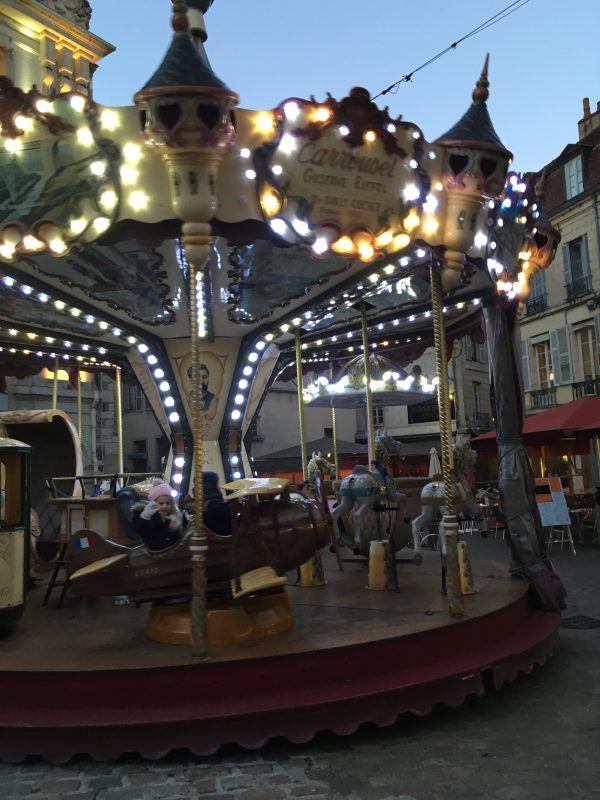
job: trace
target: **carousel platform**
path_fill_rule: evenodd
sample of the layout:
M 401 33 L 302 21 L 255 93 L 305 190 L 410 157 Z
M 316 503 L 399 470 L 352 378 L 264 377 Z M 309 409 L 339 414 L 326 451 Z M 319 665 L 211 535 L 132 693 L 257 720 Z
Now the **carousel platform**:
M 194 662 L 187 646 L 155 643 L 145 636 L 150 607 L 116 606 L 110 599 L 91 602 L 69 597 L 62 608 L 42 607 L 43 586 L 31 591 L 23 619 L 1 641 L 0 759 L 17 762 L 32 754 L 58 763 L 81 753 L 106 761 L 131 751 L 153 759 L 181 747 L 198 754 L 211 754 L 228 742 L 255 749 L 276 736 L 303 743 L 324 729 L 348 735 L 365 721 L 386 727 L 404 713 L 426 715 L 438 702 L 457 707 L 470 695 L 484 696 L 487 686 L 499 687 L 545 661 L 557 643 L 560 612 L 540 612 L 527 606 L 527 583 L 507 577 L 507 565 L 481 560 L 473 562 L 477 594 L 464 598 L 466 616 L 460 621 L 450 618 L 440 588 L 439 556 L 425 551 L 423 565 L 398 564 L 399 592 L 367 591 L 367 563 L 347 561 L 341 574 L 326 554 L 327 585 L 313 588 L 285 587 L 295 616 L 293 628 L 276 636 L 233 646 L 211 646 L 208 661 Z

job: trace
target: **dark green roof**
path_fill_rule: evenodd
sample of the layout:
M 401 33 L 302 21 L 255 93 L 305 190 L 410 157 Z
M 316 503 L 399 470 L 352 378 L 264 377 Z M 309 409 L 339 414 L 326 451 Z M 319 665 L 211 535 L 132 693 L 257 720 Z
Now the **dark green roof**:
M 485 102 L 475 101 L 459 121 L 443 135 L 436 139 L 436 143 L 447 142 L 475 141 L 493 145 L 507 151 L 507 149 L 501 141 L 494 128 Z
M 214 73 L 202 44 L 196 45 L 188 34 L 176 34 L 160 66 L 143 88 L 142 92 L 151 89 L 172 88 L 180 86 L 210 88 L 216 88 L 230 91 L 226 85 Z

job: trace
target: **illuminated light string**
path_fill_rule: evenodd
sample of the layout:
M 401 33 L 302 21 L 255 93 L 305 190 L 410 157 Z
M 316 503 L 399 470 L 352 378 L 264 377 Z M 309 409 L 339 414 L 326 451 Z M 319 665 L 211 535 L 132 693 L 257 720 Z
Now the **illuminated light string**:
M 417 158 L 410 154 L 402 161 L 408 174 L 413 175 L 402 191 L 403 204 L 386 222 L 387 227 L 373 233 L 367 228 L 354 228 L 345 232 L 332 224 L 313 226 L 309 223 L 295 198 L 285 197 L 278 178 L 284 174 L 284 168 L 278 159 L 279 154 L 286 157 L 296 152 L 299 138 L 303 134 L 299 126 L 318 125 L 322 128 L 330 127 L 343 139 L 351 133 L 345 124 L 333 129 L 333 111 L 329 106 L 311 101 L 289 100 L 273 112 L 259 112 L 254 119 L 256 131 L 267 138 L 272 162 L 265 173 L 245 164 L 253 155 L 248 146 L 239 150 L 243 176 L 250 182 L 257 181 L 260 206 L 273 231 L 288 242 L 301 241 L 310 246 L 317 258 L 333 253 L 356 256 L 363 262 L 372 262 L 381 255 L 405 249 L 422 224 L 425 232 L 432 233 L 438 229 L 439 221 L 431 216 L 439 203 L 435 194 L 426 190 Z M 422 133 L 414 126 L 402 122 L 402 130 L 408 138 L 405 147 L 414 148 Z M 367 148 L 379 139 L 376 130 L 366 130 L 363 137 L 363 145 Z M 386 127 L 387 134 L 397 133 L 397 125 L 391 121 Z M 433 148 L 426 156 L 432 160 L 437 157 Z M 423 210 L 426 218 L 420 217 Z
M 159 358 L 142 339 L 124 328 L 115 326 L 105 320 L 98 319 L 93 314 L 86 314 L 80 309 L 61 299 L 55 299 L 47 292 L 39 291 L 9 275 L 0 275 L 0 280 L 6 287 L 20 291 L 43 305 L 51 303 L 58 312 L 67 316 L 82 317 L 87 324 L 96 325 L 104 332 L 109 332 L 116 338 L 124 339 L 131 346 L 136 345 L 139 352 L 144 356 L 156 386 L 171 429 L 174 434 L 181 431 L 181 416 L 176 407 L 178 405 L 165 378 L 165 364 L 161 364 Z M 44 336 L 33 331 L 19 330 L 13 327 L 7 329 L 9 336 L 15 337 L 21 334 L 33 341 L 38 340 L 47 344 L 57 344 L 57 336 Z M 77 345 L 83 352 L 89 352 L 91 345 L 84 343 L 75 344 L 69 340 L 62 340 L 62 346 L 70 350 Z M 89 363 L 106 366 L 115 366 L 110 361 L 98 362 L 95 357 L 89 357 Z M 178 472 L 172 475 L 172 480 L 180 485 L 184 473 Z M 23 349 L 13 348 L 9 352 L 27 354 L 31 352 Z M 106 355 L 107 349 L 101 346 L 97 348 L 98 355 Z M 65 361 L 72 357 L 68 354 L 61 354 Z M 77 361 L 84 356 L 72 356 Z
M 261 356 L 267 345 L 300 326 L 306 326 L 306 319 L 313 317 L 313 312 L 307 310 L 302 316 L 298 315 L 278 325 L 277 329 L 262 334 L 259 339 L 249 346 L 241 358 L 243 365 L 238 375 L 236 388 L 230 399 L 226 414 L 228 430 L 239 429 L 244 416 L 248 398 L 248 392 L 256 369 L 260 362 Z M 240 468 L 242 457 L 239 436 L 233 449 L 228 451 L 227 457 L 231 478 L 236 479 L 243 477 Z M 398 318 L 386 323 L 377 323 L 376 328 L 380 332 L 387 325 L 397 327 L 401 321 L 415 321 L 418 317 L 429 318 L 432 314 L 428 310 L 421 313 Z M 460 300 L 444 309 L 447 312 L 451 307 L 460 310 L 470 305 L 476 306 L 481 303 L 480 297 L 469 300 Z M 329 351 L 322 356 L 306 358 L 308 363 L 323 362 L 329 361 Z M 393 347 L 399 345 L 399 339 L 392 343 L 388 341 L 380 343 L 374 342 L 373 346 Z M 338 341 L 339 332 L 327 337 L 333 344 Z M 425 394 L 432 392 L 433 388 L 428 385 L 424 388 Z M 303 341 L 301 349 L 306 350 L 310 345 Z M 354 332 L 350 331 L 346 334 L 346 338 L 353 338 Z M 323 346 L 324 338 L 314 343 L 318 346 Z M 422 341 L 421 336 L 417 336 L 413 341 Z M 350 346 L 346 350 L 353 353 L 354 347 Z M 412 340 L 407 339 L 407 344 Z
M 303 394 L 305 402 L 307 403 L 319 396 L 327 396 L 333 394 L 350 394 L 363 392 L 367 383 L 366 376 L 361 376 L 360 381 L 354 381 L 348 375 L 344 375 L 340 380 L 332 384 L 325 376 L 321 376 L 304 390 Z M 404 379 L 400 379 L 400 374 L 393 371 L 386 371 L 379 380 L 373 378 L 368 384 L 373 392 L 388 391 L 394 391 L 405 392 L 411 389 L 415 381 L 414 376 L 410 375 Z M 433 393 L 436 387 L 435 383 L 422 380 L 418 387 L 425 395 Z M 318 361 L 326 361 L 326 358 L 319 358 Z

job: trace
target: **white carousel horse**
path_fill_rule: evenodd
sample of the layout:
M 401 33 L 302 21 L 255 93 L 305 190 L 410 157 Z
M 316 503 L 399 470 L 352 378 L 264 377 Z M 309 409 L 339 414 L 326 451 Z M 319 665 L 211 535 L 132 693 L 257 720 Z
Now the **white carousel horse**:
M 314 493 L 317 489 L 317 474 L 319 474 L 322 480 L 326 475 L 331 477 L 335 472 L 335 464 L 327 461 L 325 457 L 322 456 L 321 452 L 313 452 L 310 460 L 307 466 L 307 479 Z
M 483 512 L 469 486 L 466 476 L 468 466 L 475 463 L 477 456 L 476 452 L 467 445 L 454 445 L 453 450 L 454 467 L 453 472 L 453 492 L 456 512 L 469 517 L 477 522 L 477 531 L 483 534 L 487 532 L 487 524 Z M 443 481 L 432 481 L 424 486 L 421 492 L 422 513 L 412 521 L 412 534 L 420 544 L 422 531 L 434 522 L 437 510 L 441 515 L 442 519 L 438 525 L 440 551 L 443 559 L 446 559 L 446 541 L 443 523 L 443 517 L 446 512 L 445 501 L 445 486 Z
M 334 529 L 338 538 L 344 540 L 339 525 L 341 519 L 349 521 L 352 529 L 353 537 L 352 542 L 355 552 L 368 556 L 368 551 L 364 553 L 363 535 L 367 514 L 374 510 L 380 511 L 394 507 L 397 515 L 404 519 L 406 512 L 406 495 L 397 492 L 393 478 L 387 472 L 387 466 L 392 455 L 398 455 L 401 450 L 401 444 L 389 436 L 376 437 L 375 469 L 369 470 L 363 465 L 355 466 L 352 473 L 343 479 L 340 486 L 340 503 L 332 511 Z M 415 554 L 415 562 L 420 563 L 419 540 L 413 533 L 413 539 Z M 378 538 L 382 538 L 379 531 Z

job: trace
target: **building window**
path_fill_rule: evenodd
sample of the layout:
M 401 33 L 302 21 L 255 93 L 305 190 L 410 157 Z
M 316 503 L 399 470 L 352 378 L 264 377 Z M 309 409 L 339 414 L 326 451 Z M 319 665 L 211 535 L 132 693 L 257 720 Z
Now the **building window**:
M 474 407 L 474 411 L 477 417 L 481 412 L 481 384 L 478 382 L 472 382 L 473 391 Z
M 565 176 L 566 198 L 568 200 L 583 192 L 582 159 L 580 155 L 565 164 L 564 169 Z
M 552 356 L 549 341 L 544 341 L 533 344 L 534 357 L 537 370 L 538 386 L 541 389 L 551 388 L 554 377 L 552 369 Z
M 565 244 L 562 249 L 564 265 L 567 294 L 567 300 L 573 300 L 592 291 L 590 272 L 589 255 L 587 239 L 587 234 L 584 235 Z
M 375 406 L 373 408 L 373 424 L 376 426 L 384 426 L 384 411 L 383 407 Z
M 145 397 L 139 386 L 126 386 L 125 389 L 123 399 L 123 409 L 124 413 L 137 412 L 143 411 L 146 407 Z
M 587 326 L 577 332 L 577 336 L 579 340 L 579 347 L 581 355 L 581 360 L 583 376 L 584 381 L 598 376 L 598 350 L 595 332 L 593 326 Z
M 466 339 L 466 360 L 479 363 L 487 363 L 487 355 L 485 343 L 478 343 L 468 336 Z
M 546 300 L 547 296 L 545 284 L 545 273 L 542 269 L 534 274 L 530 284 L 530 293 L 526 303 L 526 310 L 528 314 L 532 314 L 539 313 L 545 310 L 547 306 Z
M 147 452 L 147 445 L 146 440 L 133 440 L 133 452 L 128 457 L 133 464 L 133 468 L 135 472 L 146 472 L 148 467 Z

